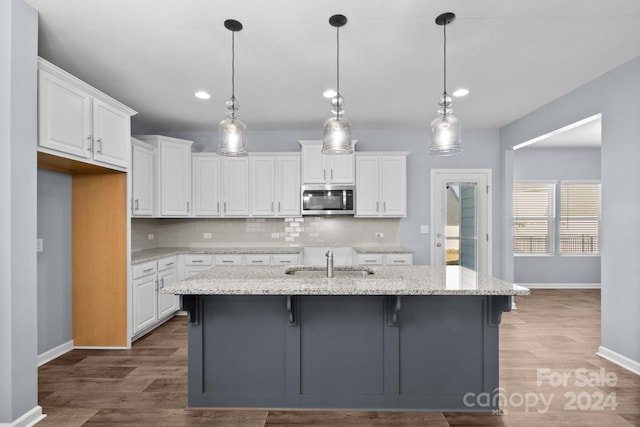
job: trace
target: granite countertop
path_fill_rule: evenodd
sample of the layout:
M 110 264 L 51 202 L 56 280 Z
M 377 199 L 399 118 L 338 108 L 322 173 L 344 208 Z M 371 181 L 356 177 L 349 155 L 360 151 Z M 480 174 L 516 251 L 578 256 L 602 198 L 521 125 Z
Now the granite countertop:
M 134 252 L 131 255 L 133 265 L 155 260 L 166 257 L 181 254 L 212 254 L 217 255 L 240 254 L 299 254 L 303 251 L 301 247 L 217 247 L 201 248 L 179 247 L 173 247 L 171 248 L 159 248 Z
M 450 266 L 422 266 L 382 267 L 367 268 L 375 273 L 367 276 L 342 273 L 338 270 L 362 270 L 364 267 L 336 267 L 336 277 L 330 279 L 325 277 L 323 271 L 307 271 L 293 275 L 285 274 L 287 268 L 281 267 L 229 266 L 210 269 L 163 289 L 162 293 L 189 295 L 525 295 L 529 293 L 529 289 L 492 277 L 478 274 L 464 267 Z M 314 270 L 314 267 L 293 266 L 288 269 L 303 270 Z
M 374 246 L 370 247 L 353 247 L 354 253 L 359 254 L 413 254 L 413 251 L 402 247 L 383 247 Z

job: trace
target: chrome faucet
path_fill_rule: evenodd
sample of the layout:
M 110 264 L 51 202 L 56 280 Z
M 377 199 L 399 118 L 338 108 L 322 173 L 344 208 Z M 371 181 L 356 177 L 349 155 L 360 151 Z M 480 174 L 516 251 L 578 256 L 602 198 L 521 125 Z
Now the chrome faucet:
M 336 243 L 327 251 L 325 255 L 327 258 L 327 278 L 333 278 L 334 276 L 334 258 L 333 251 L 337 243 Z

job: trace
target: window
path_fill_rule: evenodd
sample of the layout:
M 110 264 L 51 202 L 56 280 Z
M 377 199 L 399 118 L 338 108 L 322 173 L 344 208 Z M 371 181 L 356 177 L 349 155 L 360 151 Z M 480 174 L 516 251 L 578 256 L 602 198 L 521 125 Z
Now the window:
M 513 251 L 517 254 L 553 254 L 555 250 L 555 191 L 556 183 L 544 183 L 522 182 L 514 184 L 513 205 L 514 222 L 513 227 Z
M 599 253 L 600 196 L 600 183 L 583 183 L 561 182 L 560 187 L 560 228 L 559 232 L 560 238 L 559 250 L 561 254 L 588 254 Z
M 513 248 L 514 254 L 543 254 L 553 255 L 557 252 L 564 255 L 599 254 L 600 200 L 600 182 L 579 182 L 563 181 L 558 184 L 557 182 L 523 182 L 515 183 L 513 189 Z M 556 187 L 559 187 L 558 207 L 556 203 Z

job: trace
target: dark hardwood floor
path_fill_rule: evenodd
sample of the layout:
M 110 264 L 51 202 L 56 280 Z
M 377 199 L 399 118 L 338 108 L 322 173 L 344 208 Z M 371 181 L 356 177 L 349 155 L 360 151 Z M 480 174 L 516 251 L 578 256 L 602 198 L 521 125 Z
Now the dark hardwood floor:
M 47 417 L 38 426 L 190 426 L 194 425 L 239 427 L 314 426 L 562 426 L 640 426 L 640 377 L 594 355 L 600 344 L 600 292 L 596 290 L 533 290 L 530 296 L 516 298 L 518 309 L 503 315 L 501 329 L 500 371 L 503 415 L 467 413 L 389 412 L 247 409 L 187 409 L 187 374 L 186 317 L 177 317 L 134 343 L 132 350 L 74 350 L 39 368 L 39 403 Z M 469 403 L 481 405 L 483 399 L 470 397 Z

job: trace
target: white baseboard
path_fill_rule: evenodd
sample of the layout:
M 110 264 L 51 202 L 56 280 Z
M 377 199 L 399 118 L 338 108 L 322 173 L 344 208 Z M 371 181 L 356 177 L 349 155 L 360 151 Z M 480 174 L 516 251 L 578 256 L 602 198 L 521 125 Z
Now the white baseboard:
M 39 406 L 37 406 L 32 409 L 14 421 L 10 423 L 0 423 L 0 427 L 29 427 L 33 426 L 46 417 L 42 412 L 42 408 Z
M 640 362 L 631 359 L 607 348 L 602 346 L 600 346 L 598 350 L 597 355 L 638 375 L 640 375 Z
M 524 287 L 531 289 L 600 289 L 602 284 L 598 283 L 522 283 L 518 282 L 517 284 Z
M 38 360 L 37 366 L 39 367 L 68 352 L 74 349 L 73 340 L 71 340 L 38 355 L 37 362 Z

